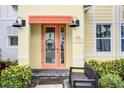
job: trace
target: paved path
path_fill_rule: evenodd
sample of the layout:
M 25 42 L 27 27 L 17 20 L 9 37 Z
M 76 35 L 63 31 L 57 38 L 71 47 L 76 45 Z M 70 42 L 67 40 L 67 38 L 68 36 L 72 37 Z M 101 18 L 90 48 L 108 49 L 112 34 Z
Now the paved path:
M 45 77 L 43 76 L 48 77 L 53 77 L 51 76 L 56 77 L 68 77 L 69 75 L 69 70 L 65 70 L 57 69 L 43 69 L 39 70 L 34 70 L 33 72 L 33 76 L 40 77 Z
M 63 88 L 64 86 L 63 87 L 64 81 L 65 80 L 69 77 L 41 77 L 38 82 L 36 86 L 36 88 Z
M 37 85 L 36 88 L 63 88 L 63 85 L 61 84 L 50 84 L 46 85 Z
M 67 70 L 59 69 L 47 69 L 43 70 L 45 69 L 42 69 L 38 70 L 32 70 L 33 72 L 33 77 L 39 78 L 39 80 L 36 86 L 36 88 L 63 88 L 63 84 L 65 79 L 68 79 L 69 75 L 69 70 L 65 69 Z

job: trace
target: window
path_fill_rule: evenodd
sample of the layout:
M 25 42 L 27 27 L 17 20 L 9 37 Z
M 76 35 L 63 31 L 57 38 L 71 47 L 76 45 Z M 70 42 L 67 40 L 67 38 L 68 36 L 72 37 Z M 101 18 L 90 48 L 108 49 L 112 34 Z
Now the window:
M 64 50 L 65 42 L 64 41 L 65 39 L 64 35 L 65 37 L 65 27 L 63 26 L 59 29 L 61 29 L 60 36 L 60 46 L 61 50 L 60 48 L 61 54 L 60 53 L 61 59 L 61 64 L 64 64 L 64 54 L 65 48 Z
M 11 47 L 18 46 L 18 32 L 17 28 L 11 27 L 12 26 L 7 26 L 7 36 L 8 40 L 7 41 L 8 47 Z
M 96 51 L 99 52 L 110 52 L 111 50 L 111 24 L 96 24 Z
M 16 36 L 10 36 L 8 37 L 9 41 L 8 39 L 9 43 L 8 41 L 9 45 L 10 46 L 17 46 L 18 44 L 18 37 Z
M 124 52 L 124 22 L 121 26 L 121 51 Z

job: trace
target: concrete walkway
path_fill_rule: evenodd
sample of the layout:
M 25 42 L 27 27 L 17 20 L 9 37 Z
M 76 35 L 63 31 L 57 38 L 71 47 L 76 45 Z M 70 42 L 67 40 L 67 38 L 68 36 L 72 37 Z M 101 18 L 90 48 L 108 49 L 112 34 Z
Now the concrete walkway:
M 63 88 L 64 86 L 63 87 L 64 83 L 64 80 L 67 79 L 68 79 L 69 75 L 69 70 L 65 69 L 40 69 L 38 70 L 32 70 L 33 74 L 33 77 L 35 77 L 39 79 L 37 84 L 36 87 L 37 88 Z
M 50 84 L 46 85 L 37 85 L 36 88 L 63 88 L 63 85 L 61 84 Z
M 33 70 L 32 73 L 33 71 L 33 76 L 40 77 L 65 77 L 69 76 L 69 70 L 65 69 L 67 70 L 61 69 L 42 69 L 38 70 Z
M 68 79 L 68 77 L 40 77 L 40 78 L 36 86 L 36 88 L 63 88 L 64 86 L 64 81 Z

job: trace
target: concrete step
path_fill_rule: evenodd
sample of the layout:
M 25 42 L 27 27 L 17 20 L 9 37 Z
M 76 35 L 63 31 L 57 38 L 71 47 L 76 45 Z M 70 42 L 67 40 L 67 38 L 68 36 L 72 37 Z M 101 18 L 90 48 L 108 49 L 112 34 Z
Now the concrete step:
M 69 75 L 69 70 L 67 69 L 34 69 L 32 71 L 33 73 L 33 77 L 68 77 Z
M 66 83 L 64 82 L 68 80 L 68 77 L 40 77 L 38 82 L 36 86 L 36 88 L 68 88 L 68 83 Z

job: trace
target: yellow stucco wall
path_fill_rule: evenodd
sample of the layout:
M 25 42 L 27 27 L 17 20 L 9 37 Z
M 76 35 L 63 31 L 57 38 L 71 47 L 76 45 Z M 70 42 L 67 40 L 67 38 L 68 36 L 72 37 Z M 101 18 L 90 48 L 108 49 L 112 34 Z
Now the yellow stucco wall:
M 30 49 L 30 53 L 31 51 L 30 57 L 31 55 L 30 60 L 30 65 L 32 68 L 36 68 L 40 69 L 41 67 L 41 59 L 42 61 L 41 52 L 42 45 L 41 42 L 41 24 L 32 24 L 31 26 L 30 24 L 31 30 L 31 36 L 30 40 L 31 38 Z
M 72 32 L 71 28 L 68 27 L 68 25 L 66 25 L 66 50 L 65 51 L 66 55 L 64 56 L 66 56 L 65 61 L 66 59 L 66 69 L 68 69 L 71 65 L 72 67 L 72 60 L 73 62 L 72 57 L 73 56 L 72 53 L 73 53 L 72 50 Z
M 68 68 L 71 66 L 82 66 L 83 57 L 84 53 L 83 51 L 84 49 L 83 45 L 84 37 L 84 23 L 83 10 L 83 6 L 81 5 L 77 5 L 73 6 L 69 5 L 70 6 L 62 5 L 52 5 L 48 6 L 48 5 L 37 6 L 33 5 L 23 6 L 20 5 L 18 10 L 19 12 L 19 16 L 24 17 L 22 18 L 26 19 L 26 27 L 21 28 L 19 32 L 19 46 L 18 50 L 19 62 L 20 65 L 26 64 L 30 64 L 31 67 L 37 69 L 41 68 L 40 63 L 42 58 L 41 57 L 41 53 L 39 52 L 41 47 L 39 46 L 35 46 L 41 44 L 40 39 L 40 34 L 39 30 L 40 28 L 38 24 L 36 25 L 29 25 L 28 18 L 28 16 L 36 15 L 39 16 L 48 15 L 46 16 L 57 15 L 63 15 L 76 16 L 80 21 L 80 26 L 76 28 L 73 29 L 68 27 L 68 24 L 66 27 L 66 46 L 67 46 L 66 49 L 66 68 Z M 76 37 L 79 37 L 79 41 L 78 43 Z M 37 27 L 37 31 L 36 29 Z M 35 49 L 36 48 L 38 49 Z

